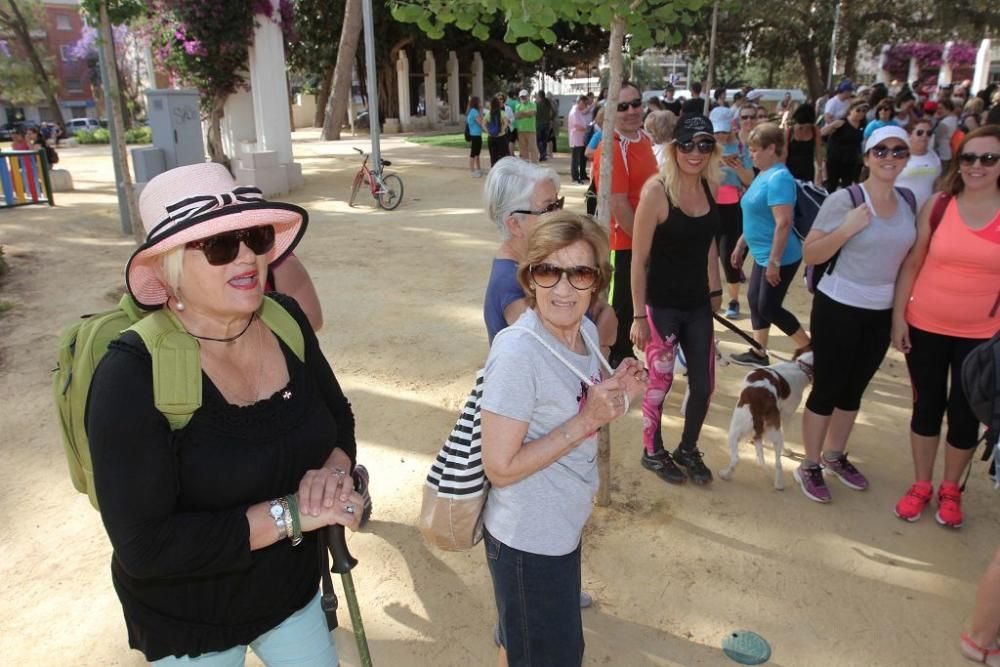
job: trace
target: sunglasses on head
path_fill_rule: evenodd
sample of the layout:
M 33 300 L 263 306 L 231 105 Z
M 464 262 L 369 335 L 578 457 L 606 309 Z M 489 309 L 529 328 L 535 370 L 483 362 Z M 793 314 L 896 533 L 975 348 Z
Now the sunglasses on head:
M 618 112 L 624 112 L 630 108 L 637 108 L 641 107 L 642 103 L 641 98 L 637 98 L 627 102 L 622 102 L 618 103 L 617 108 Z
M 905 159 L 909 157 L 909 149 L 904 146 L 900 146 L 891 148 L 883 145 L 878 145 L 869 150 L 872 155 L 878 159 L 884 159 L 888 156 L 890 156 L 894 159 Z
M 958 157 L 960 163 L 965 166 L 973 166 L 978 159 L 984 167 L 994 167 L 1000 160 L 1000 154 L 994 153 L 985 153 L 981 154 L 969 153 L 961 153 Z
M 704 139 L 697 142 L 692 141 L 682 142 L 677 142 L 676 145 L 678 151 L 685 154 L 689 154 L 696 149 L 700 154 L 709 154 L 714 150 L 716 142 L 713 140 Z
M 205 239 L 186 243 L 186 248 L 202 250 L 209 264 L 215 266 L 225 265 L 235 260 L 238 255 L 241 241 L 256 255 L 264 255 L 274 247 L 275 237 L 274 226 L 267 225 L 221 233 Z
M 533 215 L 538 216 L 563 209 L 565 197 L 561 197 L 555 201 L 538 211 L 526 210 L 517 210 L 511 211 L 512 214 L 516 213 L 518 214 Z
M 599 273 L 596 268 L 584 265 L 569 267 L 563 267 L 546 263 L 542 263 L 530 266 L 529 272 L 533 282 L 538 286 L 544 288 L 551 288 L 556 286 L 565 274 L 570 285 L 574 288 L 581 291 L 590 289 L 596 284 Z

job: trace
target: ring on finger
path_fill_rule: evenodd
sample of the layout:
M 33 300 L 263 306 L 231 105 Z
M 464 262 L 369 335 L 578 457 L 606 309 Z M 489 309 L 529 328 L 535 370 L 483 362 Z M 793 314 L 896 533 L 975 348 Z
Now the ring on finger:
M 349 503 L 345 507 L 345 511 L 350 514 L 354 514 L 355 510 L 354 505 Z
M 338 467 L 332 469 L 331 472 L 336 475 L 341 476 L 346 475 L 346 471 L 343 469 Z

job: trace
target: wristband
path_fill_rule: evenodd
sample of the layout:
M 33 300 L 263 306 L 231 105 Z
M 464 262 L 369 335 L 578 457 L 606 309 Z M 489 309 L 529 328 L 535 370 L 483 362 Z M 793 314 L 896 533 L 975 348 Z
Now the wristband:
M 643 320 L 647 319 L 647 316 L 646 315 L 643 315 L 639 316 L 635 316 L 634 315 L 633 320 Z
M 710 298 L 720 297 L 723 295 L 723 291 L 721 288 L 710 292 L 709 295 Z
M 290 514 L 292 530 L 291 539 L 292 546 L 298 546 L 302 541 L 301 520 L 298 505 L 294 494 L 290 494 L 285 497 Z

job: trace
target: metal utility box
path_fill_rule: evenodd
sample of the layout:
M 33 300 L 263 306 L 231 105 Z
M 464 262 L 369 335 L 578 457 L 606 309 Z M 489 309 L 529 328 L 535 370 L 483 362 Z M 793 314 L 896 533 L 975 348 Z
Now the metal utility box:
M 162 150 L 164 155 L 164 165 L 167 170 L 180 166 L 200 163 L 205 161 L 205 152 L 199 106 L 199 96 L 197 91 L 188 89 L 159 89 L 146 91 L 149 124 L 151 128 L 154 146 Z

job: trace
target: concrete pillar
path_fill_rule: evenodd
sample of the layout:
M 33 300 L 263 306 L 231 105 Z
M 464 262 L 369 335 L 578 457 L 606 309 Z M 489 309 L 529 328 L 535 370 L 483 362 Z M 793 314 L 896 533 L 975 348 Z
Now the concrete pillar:
M 287 169 L 288 187 L 296 187 L 302 183 L 301 166 L 293 162 L 290 117 L 283 35 L 278 25 L 270 19 L 259 19 L 255 27 L 253 44 L 249 50 L 250 73 L 258 151 L 272 151 L 276 153 L 278 164 Z M 278 0 L 270 0 L 273 10 L 272 15 L 278 15 Z
M 891 76 L 887 69 L 888 65 L 888 54 L 891 48 L 889 44 L 884 44 L 881 49 L 879 60 L 879 66 L 877 76 L 878 82 L 885 84 L 887 88 L 891 80 Z
M 487 109 L 489 106 L 484 95 L 484 65 L 480 54 L 477 50 L 473 55 L 472 68 L 472 94 L 479 97 L 483 104 L 483 108 Z
M 399 108 L 399 120 L 402 131 L 408 131 L 410 128 L 410 111 L 411 107 L 410 92 L 410 67 L 405 50 L 401 49 L 398 55 L 398 59 L 396 65 L 397 73 Z
M 949 52 L 955 41 L 947 41 L 944 46 L 942 53 L 942 61 L 937 80 L 937 86 L 940 87 L 951 83 L 952 77 L 952 68 L 948 61 Z
M 994 41 L 985 38 L 981 43 L 977 55 L 976 64 L 972 84 L 972 89 L 969 93 L 981 90 L 987 86 L 989 78 L 991 61 L 991 49 Z
M 242 145 L 246 142 L 256 142 L 257 136 L 254 114 L 254 101 L 250 92 L 246 90 L 239 90 L 229 96 L 224 107 L 224 115 L 220 122 L 224 151 L 233 159 L 237 159 Z
M 425 51 L 424 69 L 424 81 L 426 116 L 430 128 L 437 127 L 437 109 L 436 86 L 436 65 L 433 53 L 429 50 Z
M 916 59 L 911 57 L 909 63 L 909 67 L 906 82 L 911 83 L 914 81 L 919 79 L 920 71 L 920 66 Z
M 449 51 L 447 66 L 447 85 L 448 101 L 450 113 L 450 120 L 454 123 L 459 122 L 462 116 L 462 104 L 460 98 L 459 75 L 459 65 L 456 51 Z

